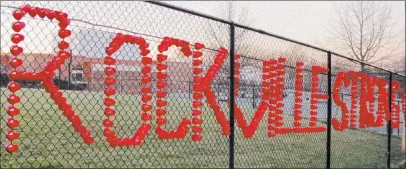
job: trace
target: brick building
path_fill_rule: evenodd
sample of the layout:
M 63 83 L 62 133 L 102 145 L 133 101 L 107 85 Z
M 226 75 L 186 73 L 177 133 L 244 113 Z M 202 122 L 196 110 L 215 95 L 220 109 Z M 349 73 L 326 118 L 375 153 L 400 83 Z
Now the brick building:
M 60 70 L 55 71 L 55 79 L 58 79 L 80 87 L 84 90 L 93 91 L 103 91 L 104 87 L 104 81 L 105 75 L 104 71 L 103 58 L 93 58 L 81 56 L 72 56 L 71 60 L 67 60 Z M 118 83 L 115 87 L 119 92 L 128 93 L 136 93 L 140 91 L 141 81 L 140 75 L 141 67 L 140 59 L 131 60 L 117 59 L 116 67 L 117 71 L 116 76 Z M 190 62 L 185 62 L 167 61 L 168 69 L 167 68 L 168 78 L 168 92 L 181 93 L 189 92 L 190 87 L 193 74 L 192 73 L 192 66 Z M 38 53 L 33 53 L 29 54 L 22 54 L 18 57 L 23 60 L 23 65 L 17 70 L 31 72 L 37 72 L 41 71 L 53 56 L 52 54 Z M 8 64 L 9 59 L 13 56 L 9 54 L 1 54 L 1 76 L 6 77 L 11 68 Z M 155 77 L 156 69 L 153 67 L 151 74 L 154 80 L 151 84 L 151 88 L 155 86 L 154 81 L 158 79 Z M 2 82 L 6 84 L 8 82 Z
M 55 80 L 68 84 L 72 84 L 75 90 L 78 86 L 81 90 L 98 91 L 102 91 L 104 87 L 104 71 L 103 59 L 105 56 L 105 48 L 117 33 L 100 30 L 92 29 L 72 28 L 72 34 L 70 37 L 69 47 L 72 57 L 66 61 L 62 68 L 55 73 Z M 135 93 L 140 90 L 141 81 L 140 78 L 141 64 L 140 66 L 141 57 L 137 45 L 125 44 L 120 47 L 120 50 L 114 53 L 112 57 L 117 58 L 117 70 L 116 77 L 119 83 L 115 86 L 118 91 L 129 93 Z M 168 78 L 167 80 L 169 85 L 167 91 L 177 93 L 190 92 L 192 84 L 192 60 L 181 55 L 178 49 L 172 48 L 165 53 L 169 55 L 167 63 L 168 67 Z M 48 51 L 42 51 L 38 53 L 30 51 L 17 56 L 23 60 L 24 65 L 18 69 L 33 72 L 42 70 L 55 54 L 57 50 L 55 49 Z M 7 51 L 1 54 L 1 86 L 5 86 L 8 82 L 8 73 L 10 69 L 8 63 L 8 59 L 13 56 Z M 150 44 L 151 56 L 153 59 L 158 52 L 156 48 L 161 39 L 147 40 Z M 56 33 L 50 43 L 57 47 L 58 36 Z M 152 74 L 154 81 L 157 80 L 155 76 L 155 68 L 150 74 Z M 155 86 L 155 83 L 151 83 L 151 87 Z M 28 38 L 26 43 L 31 43 Z M 9 42 L 10 47 L 13 44 Z M 209 64 L 207 61 L 203 64 Z M 73 89 L 69 87 L 65 89 Z

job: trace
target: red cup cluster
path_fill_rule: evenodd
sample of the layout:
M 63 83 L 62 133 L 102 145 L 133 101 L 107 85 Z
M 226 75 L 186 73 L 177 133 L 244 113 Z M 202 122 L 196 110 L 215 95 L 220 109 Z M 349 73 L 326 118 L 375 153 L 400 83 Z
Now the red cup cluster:
M 267 104 L 268 99 L 263 99 L 265 98 L 269 98 L 269 92 L 267 93 L 268 97 L 264 95 L 262 96 L 263 98 L 259 106 L 255 112 L 250 124 L 249 125 L 244 117 L 243 113 L 238 106 L 239 105 L 235 102 L 233 103 L 235 108 L 235 119 L 237 123 L 237 126 L 241 128 L 244 138 L 252 138 L 254 135 L 256 131 L 259 126 L 260 122 L 268 108 L 268 102 Z M 238 60 L 242 57 L 238 54 L 236 54 L 235 56 L 234 67 L 235 65 L 234 76 L 235 83 L 234 90 L 235 88 L 234 93 L 235 97 L 238 97 L 238 92 L 240 80 L 239 77 L 240 71 L 240 63 Z M 269 83 L 264 83 L 263 86 L 262 90 L 264 91 L 265 90 L 269 87 Z M 265 78 L 265 73 L 263 73 L 263 78 Z M 263 72 L 265 72 L 264 69 L 263 67 Z M 263 79 L 263 81 L 267 81 L 265 80 Z
M 311 92 L 311 96 L 310 103 L 311 101 L 310 108 L 310 116 L 309 127 L 315 127 L 317 122 L 317 119 L 318 99 L 328 99 L 328 95 L 319 93 L 319 79 L 318 75 L 322 72 L 328 72 L 328 69 L 320 66 L 312 66 L 312 75 Z
M 66 99 L 63 95 L 59 90 L 58 86 L 54 85 L 52 79 L 47 79 L 43 81 L 42 80 L 42 85 L 44 88 L 46 92 L 50 93 L 50 96 L 58 106 L 58 107 L 63 113 L 63 115 L 67 117 L 75 131 L 75 132 L 79 133 L 83 140 L 85 144 L 90 144 L 94 143 L 94 139 L 91 135 L 91 131 L 87 129 L 82 125 L 82 121 L 79 116 L 75 114 L 73 110 L 71 105 L 67 104 Z
M 7 120 L 6 124 L 10 129 L 6 134 L 7 139 L 12 143 L 7 144 L 6 146 L 6 150 L 11 153 L 18 151 L 18 145 L 13 143 L 13 141 L 19 138 L 19 133 L 18 133 L 12 130 L 18 127 L 19 127 L 19 120 L 15 119 L 14 117 L 20 114 L 20 110 L 14 106 L 20 102 L 20 98 L 14 94 L 19 90 L 20 90 L 21 86 L 19 83 L 12 81 L 11 80 L 8 84 L 8 89 L 13 93 L 9 95 L 7 99 L 9 101 L 8 102 L 12 105 L 7 108 L 7 112 L 11 117 Z
M 377 78 L 378 94 L 378 109 L 376 115 L 377 113 L 377 119 L 375 123 L 375 126 L 379 127 L 384 125 L 385 120 L 389 120 L 390 116 L 389 115 L 388 94 L 388 89 L 386 88 L 387 84 L 387 82 L 383 79 L 379 79 Z
M 341 97 L 340 88 L 342 83 L 346 88 L 349 87 L 350 83 L 349 77 L 347 72 L 338 72 L 334 83 L 333 88 L 332 98 L 335 104 L 341 108 L 342 116 L 341 124 L 340 122 L 341 121 L 336 118 L 333 118 L 332 120 L 332 124 L 333 128 L 337 131 L 343 131 L 348 127 L 349 119 L 349 111 L 347 106 L 344 100 L 341 99 Z
M 20 122 L 16 119 L 14 117 L 20 114 L 20 110 L 14 106 L 16 104 L 20 102 L 20 98 L 14 94 L 21 88 L 21 85 L 16 82 L 12 81 L 11 80 L 8 84 L 8 88 L 12 93 L 12 94 L 8 96 L 7 100 L 12 105 L 7 108 L 7 114 L 11 116 L 7 121 L 7 126 L 10 127 L 6 135 L 7 139 L 12 143 L 7 144 L 6 146 L 6 150 L 11 153 L 18 151 L 18 145 L 13 143 L 13 141 L 19 138 L 19 133 L 18 133 L 12 130 L 16 128 L 20 125 Z
M 403 93 L 402 102 L 401 100 L 402 104 L 402 108 L 404 117 L 405 120 L 406 118 L 406 88 L 404 88 Z M 404 122 L 404 126 L 406 127 L 406 122 Z
M 165 99 L 167 94 L 166 89 L 168 85 L 167 81 L 167 77 L 166 68 L 167 68 L 166 61 L 169 57 L 163 53 L 169 49 L 169 47 L 174 46 L 178 47 L 184 56 L 188 57 L 193 55 L 193 58 L 199 58 L 202 54 L 201 52 L 197 51 L 194 52 L 191 50 L 189 42 L 182 40 L 168 37 L 164 37 L 163 41 L 158 45 L 158 51 L 161 53 L 157 55 L 157 60 L 158 62 L 156 67 L 158 71 L 157 73 L 158 81 L 156 85 L 158 90 L 156 96 L 157 97 L 156 104 L 157 108 L 156 110 L 157 120 L 156 118 L 157 127 L 155 131 L 159 138 L 163 140 L 172 139 L 184 139 L 189 129 L 189 125 L 193 122 L 194 124 L 198 123 L 201 124 L 202 120 L 198 118 L 194 117 L 191 122 L 190 120 L 184 117 L 181 122 L 176 129 L 172 131 L 168 131 L 163 128 L 167 122 L 165 116 L 167 114 L 167 110 L 165 109 L 167 102 Z M 198 108 L 204 105 L 200 102 L 193 101 L 193 108 Z M 192 139 L 198 140 L 201 139 L 201 135 L 192 135 Z M 201 68 L 196 68 L 198 69 L 194 69 L 194 73 L 202 72 Z
M 366 104 L 367 102 L 367 84 L 368 84 L 367 80 L 363 74 L 359 74 L 358 76 L 360 77 L 360 89 L 359 94 L 360 92 L 359 110 L 359 127 L 361 128 L 365 128 L 367 124 L 367 118 L 369 114 Z
M 280 130 L 283 126 L 283 112 L 284 104 L 283 100 L 285 77 L 285 67 L 284 62 L 285 64 L 286 60 L 285 58 L 278 58 L 278 62 L 276 74 L 276 80 L 275 89 L 273 92 L 272 98 L 273 97 L 274 97 L 276 101 L 275 107 L 276 121 L 275 125 L 278 129 L 276 131 L 277 134 L 281 134 L 286 132 L 283 130 L 284 129 Z
M 235 54 L 234 59 L 234 78 L 233 76 L 234 80 L 234 96 L 236 99 L 239 95 L 238 91 L 240 86 L 239 87 L 240 81 L 240 76 L 239 78 L 240 72 L 240 65 L 241 65 L 239 61 L 239 59 L 242 57 L 238 54 Z
M 351 77 L 351 102 L 350 119 L 350 126 L 351 128 L 355 128 L 356 126 L 357 113 L 358 105 L 357 107 L 358 101 L 358 91 L 359 93 L 358 86 L 359 75 L 355 72 L 349 72 L 349 73 Z
M 73 111 L 71 106 L 66 103 L 66 98 L 63 97 L 57 86 L 53 85 L 52 79 L 54 75 L 54 71 L 60 68 L 64 61 L 70 57 L 70 53 L 65 51 L 70 45 L 64 40 L 71 35 L 71 30 L 66 29 L 70 22 L 66 13 L 59 11 L 54 11 L 46 8 L 32 7 L 27 4 L 22 6 L 13 12 L 13 17 L 17 20 L 12 23 L 12 28 L 16 33 L 11 34 L 11 41 L 15 44 L 10 48 L 10 52 L 14 57 L 9 63 L 14 70 L 8 74 L 12 81 L 8 85 L 9 90 L 13 92 L 8 98 L 9 103 L 13 105 L 7 108 L 8 115 L 13 116 L 7 121 L 7 125 L 12 128 L 15 128 L 19 126 L 19 121 L 13 118 L 21 112 L 14 105 L 20 102 L 20 98 L 14 94 L 20 89 L 20 85 L 14 81 L 19 79 L 43 81 L 41 82 L 46 91 L 52 92 L 51 97 L 57 104 L 60 110 L 62 110 L 65 117 L 66 115 L 77 133 L 78 132 L 86 144 L 90 144 L 94 142 L 94 138 L 91 136 L 91 132 L 84 127 L 83 127 L 80 119 Z M 23 64 L 23 61 L 17 57 L 25 50 L 18 44 L 24 40 L 24 35 L 20 34 L 21 30 L 25 27 L 25 23 L 20 20 L 28 13 L 32 18 L 37 16 L 43 19 L 46 17 L 50 20 L 56 19 L 59 23 L 59 30 L 58 34 L 61 39 L 58 46 L 59 48 L 58 55 L 53 58 L 45 67 L 43 71 L 39 73 L 33 72 L 17 72 L 16 69 Z M 11 130 L 7 134 L 7 138 L 12 142 L 13 140 L 18 139 L 19 134 Z M 11 143 L 6 146 L 7 151 L 11 153 L 18 151 L 18 145 Z
M 152 94 L 151 87 L 148 86 L 152 80 L 150 74 L 151 70 L 152 58 L 148 57 L 150 50 L 148 51 L 149 45 L 144 38 L 136 36 L 117 33 L 117 34 L 105 49 L 107 55 L 104 59 L 105 71 L 106 76 L 105 79 L 105 86 L 104 93 L 106 97 L 104 99 L 104 104 L 106 107 L 104 113 L 107 117 L 103 122 L 104 129 L 103 133 L 106 138 L 106 140 L 112 148 L 119 146 L 121 147 L 126 146 L 140 146 L 145 139 L 152 127 L 150 123 L 152 119 L 152 115 L 149 113 L 152 109 L 152 105 L 148 102 L 152 100 Z M 116 83 L 115 75 L 117 71 L 115 67 L 117 61 L 112 56 L 115 52 L 119 50 L 124 43 L 135 44 L 139 46 L 141 57 L 141 65 L 142 63 L 141 72 L 142 83 L 141 96 L 141 107 L 142 111 L 141 116 L 142 122 L 141 126 L 134 133 L 133 137 L 118 137 L 112 128 L 115 125 L 112 119 L 116 112 L 113 107 L 115 104 L 114 95 L 116 94 L 116 90 L 113 87 Z
M 215 117 L 217 121 L 220 125 L 221 127 L 222 135 L 226 135 L 227 136 L 231 134 L 230 131 L 230 126 L 229 122 L 226 117 L 224 112 L 222 111 L 220 106 L 216 101 L 216 96 L 213 90 L 209 87 L 208 88 L 210 82 L 214 79 L 218 71 L 219 71 L 223 64 L 228 53 L 227 49 L 221 47 L 216 55 L 214 59 L 214 65 L 210 66 L 205 75 L 205 77 L 203 81 L 201 86 L 204 93 L 206 97 L 206 102 L 209 106 L 214 112 Z
M 197 50 L 192 53 L 193 58 L 192 62 L 193 66 L 193 100 L 192 104 L 193 108 L 192 113 L 192 132 L 193 132 L 192 136 L 192 140 L 197 142 L 202 140 L 201 131 L 202 133 L 202 128 L 201 126 L 203 122 L 201 119 L 202 110 L 201 106 L 203 105 L 202 101 L 203 97 L 203 92 L 199 84 L 203 81 L 203 77 L 200 75 L 203 73 L 203 69 L 201 66 L 203 62 L 201 58 L 202 54 L 203 54 L 200 50 L 204 48 L 204 44 L 199 43 L 195 43 L 194 47 Z
M 392 85 L 391 102 L 391 127 L 394 128 L 399 128 L 400 126 L 400 107 L 396 102 L 396 94 L 399 89 L 400 91 L 400 84 L 398 82 L 394 81 L 392 81 Z
M 247 122 L 244 117 L 242 111 L 239 109 L 237 104 L 235 103 L 234 102 L 235 110 L 235 117 L 238 127 L 239 127 L 243 130 L 242 131 L 244 138 L 252 138 L 257 130 L 260 124 L 261 119 L 262 120 L 265 113 L 268 108 L 268 105 L 266 101 L 261 101 L 260 105 L 259 106 L 255 112 L 250 124 L 247 124 Z
M 6 145 L 6 150 L 11 153 L 18 151 L 18 145 L 13 143 L 13 141 L 19 138 L 19 133 L 12 130 L 19 126 L 19 121 L 16 119 L 14 117 L 20 114 L 20 110 L 14 105 L 20 102 L 20 98 L 15 93 L 20 90 L 21 86 L 20 84 L 14 81 L 10 81 L 8 84 L 8 88 L 11 93 L 6 100 L 12 105 L 7 108 L 7 112 L 10 117 L 5 124 L 11 129 L 7 132 L 6 136 L 10 143 Z M 18 67 L 22 65 L 22 60 L 17 57 L 23 52 L 23 48 L 17 45 L 24 40 L 24 36 L 18 33 L 25 27 L 25 23 L 20 21 L 25 14 L 26 13 L 26 9 L 31 8 L 29 5 L 27 5 L 20 8 L 13 12 L 13 16 L 17 21 L 13 23 L 12 28 L 16 33 L 11 35 L 11 41 L 15 44 L 10 48 L 10 52 L 14 57 L 9 63 L 14 70 L 13 72 L 17 73 L 16 70 Z M 13 80 L 13 78 L 10 79 Z
M 263 71 L 264 72 L 263 79 L 263 86 L 268 87 L 264 89 L 264 92 L 263 99 L 268 99 L 268 137 L 274 137 L 276 136 L 277 124 L 276 126 L 277 120 L 276 107 L 277 99 L 275 96 L 276 86 L 277 82 L 276 77 L 277 79 L 277 73 L 278 67 L 277 69 L 278 61 L 276 60 L 271 60 L 267 61 L 263 61 Z
M 375 125 L 375 117 L 374 112 L 375 108 L 374 104 L 375 100 L 374 95 L 374 87 L 376 84 L 374 78 L 370 78 L 368 75 L 364 74 L 358 73 L 358 75 L 361 79 L 360 80 L 360 108 L 359 127 L 361 128 L 370 127 L 374 127 Z
M 301 125 L 302 115 L 301 117 L 302 112 L 301 108 L 302 108 L 303 85 L 303 81 L 304 63 L 302 62 L 297 62 L 296 65 L 295 84 L 295 95 L 294 114 L 294 128 L 300 128 L 302 124 Z
M 366 102 L 368 102 L 368 110 L 365 110 L 365 112 L 369 112 L 368 113 L 365 118 L 366 119 L 367 127 L 373 127 L 376 125 L 375 122 L 375 114 L 374 116 L 375 108 L 375 91 L 374 87 L 376 84 L 374 78 L 369 77 L 368 75 L 364 75 L 365 83 L 367 83 L 366 86 L 366 88 L 364 87 L 366 91 Z
M 235 54 L 234 59 L 234 81 L 234 96 L 236 99 L 239 95 L 239 93 L 238 93 L 240 85 L 239 86 L 240 80 L 240 76 L 239 78 L 240 72 L 240 64 L 239 59 L 242 57 L 238 54 Z M 244 136 L 246 136 L 247 135 L 245 129 L 247 125 L 247 123 L 243 115 L 243 114 L 238 107 L 239 106 L 235 103 L 232 104 L 234 104 L 235 112 L 234 116 L 237 123 L 237 126 L 243 129 L 242 131 Z
M 269 102 L 271 90 L 271 78 L 270 73 L 274 71 L 275 70 L 271 70 L 271 67 L 272 65 L 270 61 L 263 61 L 262 64 L 263 64 L 262 68 L 262 87 L 261 91 L 262 93 L 261 97 L 261 101 L 264 101 Z

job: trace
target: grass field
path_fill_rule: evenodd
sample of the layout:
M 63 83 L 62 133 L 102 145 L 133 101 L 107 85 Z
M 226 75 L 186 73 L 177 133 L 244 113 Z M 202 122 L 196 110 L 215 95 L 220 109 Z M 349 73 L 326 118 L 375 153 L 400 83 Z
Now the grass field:
M 22 89 L 17 95 L 21 96 L 22 104 L 16 106 L 21 107 L 22 114 L 16 118 L 21 120 L 20 126 L 17 130 L 20 134 L 20 138 L 17 142 L 20 146 L 20 152 L 11 155 L 5 151 L 4 145 L 0 147 L 1 159 L 1 167 L 71 167 L 75 168 L 84 167 L 111 167 L 122 168 L 149 167 L 160 168 L 193 167 L 224 168 L 228 167 L 228 137 L 222 136 L 218 125 L 212 112 L 208 106 L 204 106 L 203 121 L 203 141 L 198 143 L 191 141 L 190 132 L 185 140 L 176 140 L 164 141 L 157 139 L 153 131 L 149 135 L 141 147 L 110 148 L 105 141 L 102 133 L 103 107 L 103 93 L 72 91 L 64 91 L 64 95 L 72 105 L 76 113 L 80 116 L 95 138 L 95 143 L 91 145 L 85 145 L 74 131 L 70 124 L 49 98 L 49 94 L 45 93 L 42 89 Z M 267 138 L 266 115 L 253 139 L 243 139 L 238 128 L 235 143 L 235 167 L 273 167 L 290 168 L 294 167 L 313 168 L 325 168 L 326 154 L 326 133 L 298 134 L 279 135 L 274 138 Z M 378 168 L 386 166 L 386 158 L 387 136 L 359 130 L 348 130 L 342 132 L 332 131 L 332 167 L 337 168 L 346 167 L 354 167 Z M 118 102 L 116 109 L 118 113 L 115 118 L 115 129 L 119 136 L 130 136 L 139 125 L 140 99 L 135 95 L 120 94 L 115 97 Z M 190 117 L 191 104 L 185 99 L 170 99 L 168 107 L 169 113 L 167 117 L 170 122 L 166 128 L 173 129 L 183 116 Z M 3 145 L 8 142 L 4 135 L 8 129 L 4 122 L 8 117 L 5 109 L 8 105 L 5 98 L 9 93 L 7 89 L 2 88 L 1 99 L 1 140 Z M 405 156 L 400 151 L 401 141 L 399 137 L 392 137 L 392 164 L 398 164 Z M 243 109 L 247 118 L 252 116 L 254 109 Z M 227 111 L 227 105 L 222 103 L 223 110 Z M 286 121 L 292 121 L 292 117 L 286 117 Z M 320 126 L 325 124 L 320 122 Z

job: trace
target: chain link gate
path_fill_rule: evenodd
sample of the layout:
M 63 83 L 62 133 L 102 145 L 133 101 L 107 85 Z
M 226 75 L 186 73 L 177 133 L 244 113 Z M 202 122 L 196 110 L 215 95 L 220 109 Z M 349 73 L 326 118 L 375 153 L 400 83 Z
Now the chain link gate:
M 1 122 L 1 168 L 42 167 L 103 168 L 111 167 L 118 168 L 327 168 L 394 167 L 406 157 L 400 150 L 401 140 L 397 134 L 402 128 L 392 129 L 386 126 L 375 128 L 361 128 L 356 124 L 343 131 L 338 131 L 332 127 L 332 119 L 341 119 L 343 112 L 333 99 L 334 83 L 340 72 L 354 71 L 359 73 L 360 62 L 316 47 L 258 30 L 159 2 L 1 2 Z M 67 13 L 70 21 L 67 28 L 71 31 L 70 37 L 63 40 L 70 44 L 66 49 L 71 56 L 54 73 L 52 83 L 57 86 L 83 124 L 91 133 L 94 143 L 86 145 L 86 139 L 76 132 L 70 121 L 53 101 L 56 96 L 50 94 L 41 80 L 17 80 L 22 87 L 14 94 L 20 97 L 20 102 L 14 105 L 22 112 L 12 117 L 20 122 L 14 130 L 20 137 L 12 142 L 20 146 L 16 153 L 7 152 L 6 147 L 10 142 L 9 104 L 10 86 L 9 73 L 14 70 L 7 59 L 14 57 L 9 49 L 13 47 L 10 38 L 14 32 L 14 11 L 25 4 Z M 20 20 L 26 24 L 20 33 L 26 37 L 19 45 L 25 50 L 18 56 L 23 62 L 20 71 L 41 72 L 61 48 L 60 22 L 42 16 L 39 8 L 35 18 L 29 13 Z M 106 115 L 106 80 L 107 55 L 115 59 L 115 72 L 110 75 L 118 82 L 110 87 L 116 92 L 108 98 L 114 98 L 114 116 L 107 118 L 114 124 L 111 128 L 118 137 L 132 137 L 142 125 L 150 125 L 150 130 L 142 144 L 111 147 L 111 142 L 105 137 Z M 392 89 L 392 82 L 397 81 L 404 88 L 405 76 L 390 72 L 381 68 L 365 64 L 366 70 L 361 73 L 386 80 L 387 89 Z M 279 71 L 284 72 L 282 80 L 264 78 L 263 68 L 274 61 L 280 64 Z M 119 33 L 133 37 L 110 55 L 107 49 L 117 37 Z M 274 82 L 282 85 L 280 99 L 273 100 L 264 94 Z M 399 89 L 396 93 L 388 92 L 388 102 L 400 105 L 398 110 L 405 110 L 400 97 L 405 95 Z M 339 94 L 345 105 L 351 106 L 354 99 L 360 101 L 351 90 L 344 89 Z M 172 130 L 171 139 L 163 140 L 156 130 L 161 127 L 166 130 Z M 179 132 L 185 119 L 189 119 L 189 132 L 183 135 Z M 302 133 L 294 133 L 297 126 L 320 129 Z M 287 131 L 274 130 L 273 121 L 282 117 L 284 122 L 278 127 Z M 203 83 L 198 77 L 205 77 L 210 82 L 201 90 L 198 83 Z M 313 100 L 314 93 L 330 96 L 329 99 Z M 314 67 L 330 68 L 313 77 Z M 297 93 L 298 76 L 302 76 L 301 95 Z M 150 88 L 151 99 L 145 96 L 144 88 Z M 296 100 L 302 100 L 302 107 L 296 108 Z M 171 39 L 175 45 L 163 47 Z M 297 119 L 298 109 L 301 114 L 301 125 Z M 312 83 L 317 78 L 318 86 L 314 87 Z M 143 44 L 139 37 L 144 38 L 148 45 Z M 162 52 L 166 51 L 167 59 L 163 59 Z M 145 78 L 146 73 L 150 74 L 151 79 Z M 269 108 L 274 103 L 277 108 Z M 303 69 L 302 75 L 296 73 Z M 153 58 L 149 62 L 147 56 Z M 393 98 L 389 94 L 397 94 Z M 354 114 L 358 119 L 360 114 Z

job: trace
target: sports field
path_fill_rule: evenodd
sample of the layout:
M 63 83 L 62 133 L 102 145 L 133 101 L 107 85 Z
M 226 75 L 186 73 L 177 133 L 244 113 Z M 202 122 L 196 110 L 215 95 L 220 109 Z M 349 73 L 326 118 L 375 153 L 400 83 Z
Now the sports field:
M 195 167 L 228 168 L 228 137 L 221 135 L 220 128 L 216 121 L 212 110 L 205 104 L 203 115 L 203 141 L 197 143 L 192 141 L 189 134 L 185 140 L 177 140 L 163 141 L 158 139 L 152 130 L 142 147 L 134 147 L 110 148 L 104 139 L 102 121 L 105 117 L 103 113 L 103 93 L 80 91 L 63 91 L 64 95 L 85 124 L 92 132 L 96 142 L 91 145 L 85 145 L 77 133 L 75 133 L 68 120 L 62 114 L 53 103 L 43 89 L 23 89 L 16 95 L 21 96 L 22 104 L 18 104 L 22 112 L 16 119 L 20 119 L 20 126 L 16 131 L 20 133 L 20 138 L 17 142 L 20 146 L 20 152 L 10 155 L 1 145 L 1 167 L 13 167 L 115 167 L 119 168 L 152 167 L 156 168 Z M 295 167 L 316 168 L 325 167 L 326 155 L 326 133 L 296 134 L 279 135 L 274 138 L 267 138 L 267 121 L 265 116 L 255 136 L 250 139 L 242 138 L 240 129 L 237 129 L 235 148 L 235 167 L 279 167 L 288 168 Z M 387 136 L 380 134 L 359 130 L 349 129 L 342 132 L 333 131 L 332 138 L 332 167 L 366 167 L 370 168 L 382 167 L 386 166 L 386 158 Z M 114 120 L 116 130 L 119 136 L 130 136 L 139 125 L 140 121 L 140 98 L 136 95 L 117 94 L 116 98 L 117 102 L 116 109 L 118 113 Z M 191 117 L 191 102 L 180 95 L 176 100 L 176 95 L 167 101 L 169 101 L 167 118 L 169 122 L 167 129 L 174 129 L 182 117 Z M 8 129 L 4 122 L 8 117 L 5 107 L 9 105 L 6 101 L 6 96 L 10 94 L 6 88 L 2 88 L 1 99 L 1 140 L 3 145 L 8 142 L 4 135 Z M 393 136 L 392 141 L 392 164 L 399 164 L 406 157 L 400 152 L 401 138 Z M 254 111 L 250 103 L 239 105 L 243 108 L 246 118 L 251 117 Z M 293 117 L 285 116 L 286 123 L 291 124 Z M 222 102 L 223 111 L 228 112 L 226 103 Z M 320 126 L 325 125 L 324 121 L 320 122 Z

